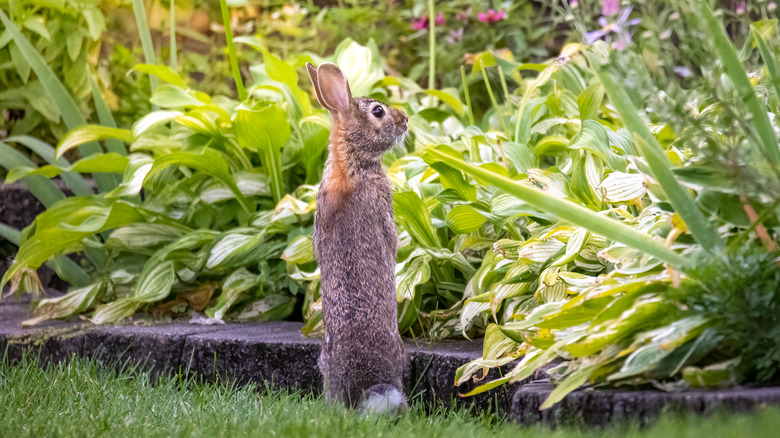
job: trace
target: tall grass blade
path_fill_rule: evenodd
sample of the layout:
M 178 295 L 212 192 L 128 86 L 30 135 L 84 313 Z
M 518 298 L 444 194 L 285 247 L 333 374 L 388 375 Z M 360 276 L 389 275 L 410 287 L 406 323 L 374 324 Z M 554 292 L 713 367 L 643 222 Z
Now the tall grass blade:
M 22 179 L 23 183 L 30 191 L 44 206 L 48 208 L 56 202 L 66 198 L 63 193 L 51 180 L 39 175 L 31 175 Z M 18 151 L 3 142 L 0 142 L 0 165 L 9 171 L 18 166 L 35 167 L 35 164 Z
M 550 196 L 539 190 L 524 186 L 515 181 L 480 167 L 470 164 L 443 151 L 431 148 L 425 154 L 426 161 L 439 161 L 482 180 L 487 183 L 521 199 L 533 207 L 553 214 L 568 222 L 585 228 L 595 233 L 645 252 L 675 266 L 685 266 L 691 263 L 686 258 L 668 249 L 645 234 L 640 233 L 621 223 L 597 214 L 590 210 L 567 201 Z
M 761 55 L 761 57 L 769 73 L 770 79 L 776 91 L 777 98 L 780 99 L 780 67 L 765 41 L 761 36 L 760 32 L 754 27 L 751 30 L 752 35 Z
M 63 157 L 57 158 L 54 147 L 36 138 L 29 136 L 13 136 L 4 140 L 7 142 L 12 142 L 24 145 L 30 150 L 35 153 L 50 165 L 64 167 L 70 166 L 70 162 Z M 75 195 L 80 196 L 84 196 L 93 194 L 92 190 L 81 175 L 75 172 L 64 172 L 61 176 L 62 179 Z
M 0 222 L 0 237 L 1 237 L 8 241 L 16 246 L 20 246 L 21 235 L 20 231 L 13 227 L 4 223 Z
M 87 123 L 79 108 L 65 87 L 42 56 L 35 49 L 30 42 L 4 12 L 0 9 L 0 21 L 6 29 L 5 32 L 9 34 L 33 70 L 46 91 L 57 105 L 67 128 L 72 129 Z M 114 176 L 97 173 L 93 175 L 101 192 L 111 190 L 114 186 Z M 90 142 L 79 147 L 82 157 L 102 152 L 100 146 L 95 142 Z
M 694 201 L 684 187 L 677 181 L 672 172 L 672 166 L 663 148 L 641 119 L 637 110 L 620 84 L 608 73 L 601 68 L 596 67 L 597 74 L 609 97 L 623 121 L 627 129 L 633 133 L 639 147 L 640 153 L 644 156 L 658 181 L 675 209 L 680 215 L 697 241 L 702 247 L 711 252 L 722 245 L 722 241 L 714 226 L 706 219 Z M 598 66 L 596 60 L 591 60 L 591 65 Z
M 151 65 L 155 65 L 155 55 L 154 48 L 148 24 L 147 17 L 143 0 L 132 0 L 132 4 L 144 55 L 145 63 Z M 157 78 L 153 76 L 149 77 L 151 92 L 153 92 L 157 87 Z
M 244 86 L 241 76 L 236 55 L 236 53 L 230 22 L 230 16 L 226 1 L 227 0 L 220 0 L 221 9 L 225 31 L 227 48 L 232 72 L 238 94 L 239 100 L 244 101 L 247 97 L 247 92 Z
M 765 107 L 759 100 L 740 61 L 735 49 L 729 39 L 724 27 L 714 15 L 707 1 L 698 0 L 699 10 L 706 24 L 707 30 L 721 59 L 725 72 L 733 82 L 737 92 L 752 116 L 750 122 L 761 143 L 765 157 L 776 169 L 780 164 L 780 149 Z
M 175 72 L 177 69 L 177 62 L 178 60 L 176 36 L 175 8 L 175 0 L 170 0 L 170 29 L 169 31 L 170 35 L 169 52 L 170 66 Z

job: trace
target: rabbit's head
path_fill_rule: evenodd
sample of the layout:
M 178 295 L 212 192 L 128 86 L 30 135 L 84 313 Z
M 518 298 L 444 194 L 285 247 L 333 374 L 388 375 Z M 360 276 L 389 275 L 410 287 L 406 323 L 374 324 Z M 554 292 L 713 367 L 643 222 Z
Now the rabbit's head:
M 404 139 L 407 129 L 407 116 L 399 110 L 374 99 L 368 98 L 353 98 L 346 77 L 336 65 L 331 63 L 323 63 L 318 68 L 307 62 L 306 66 L 318 100 L 322 106 L 331 112 L 333 120 L 332 142 L 341 142 L 348 157 L 362 161 L 376 161 L 381 158 L 382 154 Z

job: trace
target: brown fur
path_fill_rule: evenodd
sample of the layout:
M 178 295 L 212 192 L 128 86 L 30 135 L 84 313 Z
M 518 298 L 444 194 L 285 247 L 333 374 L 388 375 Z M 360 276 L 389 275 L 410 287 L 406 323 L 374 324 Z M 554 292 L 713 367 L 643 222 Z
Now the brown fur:
M 352 98 L 346 79 L 336 65 L 324 64 L 317 68 L 307 65 L 318 99 L 333 117 L 328 159 L 317 199 L 314 236 L 315 252 L 320 267 L 325 337 L 319 363 L 324 378 L 326 399 L 340 401 L 349 407 L 361 403 L 366 392 L 387 391 L 394 388 L 402 393 L 402 378 L 405 361 L 405 349 L 398 331 L 398 314 L 394 271 L 396 258 L 397 234 L 393 214 L 391 186 L 380 165 L 381 155 L 404 137 L 408 118 L 401 112 L 373 99 Z M 379 105 L 385 114 L 377 118 L 373 113 Z

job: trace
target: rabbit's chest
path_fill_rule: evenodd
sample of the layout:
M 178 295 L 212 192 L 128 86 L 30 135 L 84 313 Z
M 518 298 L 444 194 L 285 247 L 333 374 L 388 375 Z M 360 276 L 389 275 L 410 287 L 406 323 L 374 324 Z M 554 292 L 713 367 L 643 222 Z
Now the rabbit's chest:
M 362 197 L 357 193 L 347 199 L 342 199 L 338 210 L 332 210 L 327 208 L 318 208 L 315 219 L 314 236 L 316 254 L 321 263 L 334 259 L 339 259 L 350 254 L 366 255 L 370 254 L 385 259 L 391 259 L 395 263 L 397 240 L 397 230 L 394 222 L 391 193 L 384 196 Z M 332 205 L 325 199 L 322 205 Z M 318 205 L 320 200 L 318 196 Z

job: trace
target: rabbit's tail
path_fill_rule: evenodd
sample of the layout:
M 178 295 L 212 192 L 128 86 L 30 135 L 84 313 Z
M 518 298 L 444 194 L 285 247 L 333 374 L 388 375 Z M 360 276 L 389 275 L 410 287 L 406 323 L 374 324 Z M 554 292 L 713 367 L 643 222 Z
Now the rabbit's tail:
M 407 410 L 407 402 L 403 393 L 397 388 L 388 384 L 376 384 L 367 389 L 363 395 L 363 399 L 360 405 L 360 411 L 365 415 L 383 414 L 398 415 Z

